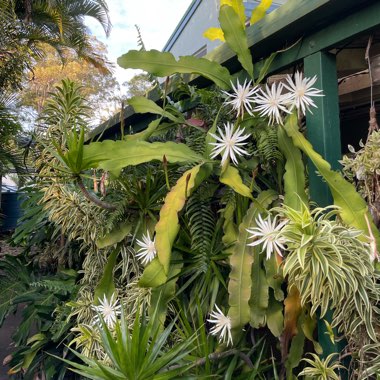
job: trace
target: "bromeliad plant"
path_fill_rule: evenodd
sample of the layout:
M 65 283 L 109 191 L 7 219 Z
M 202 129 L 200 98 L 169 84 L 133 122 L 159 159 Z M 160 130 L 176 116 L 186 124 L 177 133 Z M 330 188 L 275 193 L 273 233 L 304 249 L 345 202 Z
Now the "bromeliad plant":
M 308 350 L 321 354 L 323 349 L 313 336 L 318 322 L 324 321 L 330 308 L 333 315 L 327 326 L 337 328 L 339 337 L 332 331 L 331 339 L 346 338 L 353 361 L 353 374 L 358 377 L 373 376 L 379 369 L 380 355 L 375 353 L 380 340 L 379 299 L 379 275 L 374 266 L 379 235 L 364 201 L 354 188 L 316 152 L 300 130 L 300 120 L 316 105 L 314 98 L 324 96 L 315 86 L 317 78 L 305 78 L 300 71 L 282 83 L 260 84 L 267 74 L 268 64 L 259 73 L 255 72 L 247 42 L 242 1 L 222 1 L 219 18 L 222 32 L 217 31 L 236 54 L 243 69 L 240 77 L 231 76 L 226 68 L 205 58 L 181 57 L 177 60 L 170 53 L 154 51 L 131 51 L 118 59 L 121 67 L 142 69 L 153 75 L 195 74 L 203 76 L 214 84 L 208 91 L 192 88 L 188 92 L 198 104 L 193 110 L 184 109 L 185 101 L 175 99 L 175 94 L 165 94 L 162 107 L 145 97 L 135 97 L 128 102 L 136 112 L 157 115 L 144 131 L 126 136 L 120 141 L 91 142 L 87 145 L 73 132 L 74 145 L 61 147 L 61 164 L 65 172 L 71 172 L 83 194 L 90 192 L 85 187 L 90 168 L 110 173 L 111 206 L 92 194 L 86 197 L 93 208 L 100 208 L 102 220 L 112 220 L 102 231 L 104 237 L 95 237 L 97 247 L 108 247 L 109 257 L 104 272 L 109 274 L 99 279 L 96 302 L 116 287 L 108 279 L 118 281 L 117 252 L 109 249 L 116 244 L 118 248 L 128 246 L 129 254 L 140 261 L 135 288 L 149 288 L 150 311 L 154 310 L 154 321 L 162 331 L 179 303 L 181 311 L 192 321 L 208 313 L 204 321 L 210 333 L 193 352 L 201 353 L 215 335 L 222 351 L 233 346 L 235 357 L 231 364 L 211 365 L 209 357 L 222 359 L 223 355 L 212 353 L 202 358 L 190 355 L 185 359 L 204 365 L 206 375 L 219 374 L 223 371 L 238 378 L 267 378 L 271 376 L 292 379 L 298 373 L 309 375 L 311 369 L 302 370 L 302 359 Z M 309 204 L 303 155 L 310 159 L 330 189 L 335 205 L 322 209 Z M 258 366 L 252 364 L 256 341 L 264 336 L 266 341 Z M 97 376 L 99 369 L 93 359 L 84 359 L 90 368 L 80 367 L 80 372 Z M 322 363 L 328 374 L 342 367 L 327 360 Z M 263 2 L 251 19 L 255 23 L 267 1 Z M 306 361 L 316 368 L 321 366 L 315 357 Z M 103 339 L 109 335 L 104 325 Z M 182 335 L 172 332 L 172 340 Z M 371 362 L 364 370 L 362 362 Z M 121 292 L 123 283 L 115 285 Z M 106 349 L 111 344 L 103 341 Z M 222 97 L 224 102 L 215 104 Z

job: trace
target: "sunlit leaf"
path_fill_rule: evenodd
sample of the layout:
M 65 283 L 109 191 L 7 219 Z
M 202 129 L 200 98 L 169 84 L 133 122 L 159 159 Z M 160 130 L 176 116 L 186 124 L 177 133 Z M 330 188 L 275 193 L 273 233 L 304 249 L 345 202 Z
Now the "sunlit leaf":
M 260 4 L 254 9 L 251 16 L 250 23 L 251 25 L 259 21 L 265 16 L 266 12 L 270 7 L 272 3 L 272 0 L 261 0 Z
M 284 195 L 284 204 L 287 205 L 296 210 L 302 210 L 302 204 L 308 204 L 308 199 L 305 190 L 306 185 L 305 180 L 305 170 L 302 157 L 300 150 L 296 147 L 294 145 L 291 138 L 287 136 L 286 131 L 282 128 L 278 128 L 278 146 L 280 150 L 284 155 L 286 160 L 285 168 L 284 181 L 285 194 Z
M 244 4 L 242 0 L 221 0 L 220 2 L 220 6 L 226 5 L 232 7 L 232 8 L 239 17 L 241 25 L 244 27 L 245 27 L 246 17 L 245 12 L 245 8 Z
M 174 122 L 179 123 L 185 123 L 185 118 L 182 116 L 181 118 L 175 116 L 171 113 L 166 111 L 159 106 L 153 101 L 144 97 L 140 96 L 136 96 L 128 100 L 128 104 L 133 107 L 136 113 L 150 113 L 159 115 L 165 117 Z
M 193 190 L 197 188 L 202 181 L 210 175 L 211 166 L 200 164 L 185 172 L 170 191 L 165 198 L 164 204 L 161 208 L 158 222 L 155 227 L 156 235 L 156 239 L 155 244 L 158 258 L 164 269 L 165 274 L 167 275 L 169 271 L 171 252 L 173 244 L 180 228 L 178 214 L 184 206 L 187 199 L 191 194 Z
M 221 28 L 214 27 L 210 27 L 203 33 L 203 37 L 204 37 L 212 41 L 219 39 L 220 40 L 223 42 L 225 42 L 224 34 Z
M 228 164 L 224 169 L 220 177 L 220 182 L 225 184 L 230 187 L 236 192 L 246 197 L 253 199 L 251 190 L 244 184 L 240 175 L 238 169 Z

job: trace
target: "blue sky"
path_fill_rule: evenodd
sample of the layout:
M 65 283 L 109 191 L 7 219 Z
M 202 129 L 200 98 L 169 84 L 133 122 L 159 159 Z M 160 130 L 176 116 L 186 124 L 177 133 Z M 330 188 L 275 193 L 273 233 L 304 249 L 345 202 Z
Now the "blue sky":
M 139 26 L 143 39 L 145 45 L 147 49 L 156 49 L 161 50 L 179 22 L 192 0 L 108 0 L 107 2 L 113 27 L 109 39 L 105 37 L 102 27 L 91 19 L 86 21 L 93 35 L 107 45 L 109 54 L 109 58 L 113 63 L 121 55 L 132 49 L 138 49 L 137 40 L 137 33 L 135 23 Z M 117 67 L 115 74 L 118 79 L 121 83 L 134 75 L 133 70 L 127 70 Z

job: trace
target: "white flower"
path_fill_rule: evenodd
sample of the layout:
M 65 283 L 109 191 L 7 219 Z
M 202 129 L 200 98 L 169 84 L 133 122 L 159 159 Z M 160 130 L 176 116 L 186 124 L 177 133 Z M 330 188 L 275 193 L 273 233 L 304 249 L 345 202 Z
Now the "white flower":
M 210 319 L 207 319 L 208 322 L 215 324 L 210 330 L 211 335 L 219 335 L 219 343 L 227 341 L 227 345 L 233 344 L 231 332 L 231 321 L 230 317 L 224 315 L 217 305 L 215 305 L 217 311 L 212 311 L 210 314 Z
M 115 324 L 118 317 L 121 313 L 121 306 L 116 298 L 115 294 L 112 294 L 109 302 L 105 294 L 103 300 L 99 299 L 99 306 L 92 306 L 92 308 L 95 312 L 99 313 L 102 318 L 109 328 L 113 328 Z M 100 324 L 100 320 L 99 315 L 94 318 L 94 323 Z
M 316 96 L 324 96 L 321 90 L 311 87 L 316 82 L 317 78 L 315 75 L 313 78 L 303 78 L 301 73 L 297 71 L 294 76 L 294 82 L 288 74 L 287 81 L 287 85 L 285 82 L 284 87 L 290 91 L 291 110 L 295 107 L 299 110 L 300 109 L 305 116 L 306 110 L 311 112 L 310 107 L 317 107 L 311 97 Z
M 224 124 L 225 130 L 225 134 L 218 126 L 218 131 L 221 137 L 220 137 L 211 133 L 209 134 L 219 142 L 209 144 L 214 146 L 211 153 L 211 158 L 214 158 L 218 155 L 223 152 L 221 163 L 223 165 L 229 157 L 236 166 L 238 163 L 236 156 L 241 156 L 244 154 L 248 155 L 249 153 L 240 147 L 242 147 L 248 143 L 243 141 L 250 137 L 250 134 L 242 135 L 245 130 L 238 127 L 236 131 L 233 131 L 234 125 L 228 122 Z
M 257 227 L 252 228 L 246 230 L 253 235 L 249 238 L 260 238 L 247 245 L 254 246 L 258 245 L 263 244 L 263 249 L 266 249 L 266 260 L 270 259 L 272 253 L 276 251 L 281 257 L 282 255 L 280 248 L 285 251 L 285 247 L 282 245 L 286 242 L 283 237 L 279 236 L 282 228 L 287 222 L 286 220 L 280 223 L 276 227 L 277 216 L 271 221 L 270 215 L 265 221 L 261 218 L 261 214 L 256 220 Z
M 142 264 L 145 265 L 152 261 L 155 258 L 156 254 L 155 242 L 154 240 L 152 241 L 150 237 L 149 231 L 147 231 L 147 235 L 143 235 L 142 240 L 143 241 L 141 241 L 137 239 L 137 244 L 141 247 L 138 251 L 138 253 L 136 257 L 141 260 Z
M 289 102 L 290 94 L 282 94 L 283 86 L 280 82 L 278 86 L 274 83 L 270 89 L 266 84 L 266 91 L 260 88 L 260 93 L 256 95 L 255 101 L 258 106 L 253 110 L 260 112 L 260 116 L 268 116 L 270 124 L 273 124 L 274 120 L 278 124 L 282 124 L 281 110 L 286 113 L 290 113 L 286 106 Z
M 225 103 L 231 105 L 233 109 L 237 111 L 237 117 L 243 116 L 245 109 L 251 116 L 253 115 L 252 110 L 252 103 L 254 103 L 254 99 L 253 95 L 255 95 L 258 91 L 258 86 L 252 87 L 251 89 L 252 81 L 247 82 L 247 80 L 244 81 L 243 85 L 240 84 L 238 79 L 236 88 L 232 82 L 231 83 L 234 93 L 231 94 L 226 91 L 221 91 L 228 96 L 231 100 L 226 101 Z

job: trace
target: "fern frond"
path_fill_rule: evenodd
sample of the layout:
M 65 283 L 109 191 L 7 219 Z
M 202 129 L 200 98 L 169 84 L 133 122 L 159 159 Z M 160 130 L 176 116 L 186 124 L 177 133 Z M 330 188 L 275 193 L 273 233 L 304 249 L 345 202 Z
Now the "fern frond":
M 54 279 L 43 279 L 39 281 L 32 282 L 30 283 L 30 287 L 35 288 L 43 288 L 52 292 L 67 295 L 65 294 L 72 293 L 75 289 L 75 281 L 60 280 L 56 278 Z
M 283 158 L 282 154 L 278 148 L 278 144 L 277 129 L 270 125 L 264 124 L 266 125 L 261 124 L 261 125 L 255 127 L 252 131 L 252 135 L 256 142 L 257 154 L 265 166 L 274 166 L 278 161 L 282 162 Z
M 212 241 L 216 220 L 215 215 L 211 207 L 210 198 L 204 199 L 201 192 L 197 191 L 190 199 L 187 204 L 186 211 L 191 237 L 191 249 L 205 255 L 209 249 Z
M 29 281 L 31 280 L 31 276 L 27 268 L 21 260 L 16 257 L 10 256 L 5 256 L 0 262 L 0 287 L 1 291 L 0 296 L 0 326 L 2 325 L 6 316 L 17 307 L 13 304 L 12 300 L 25 292 L 28 288 Z

